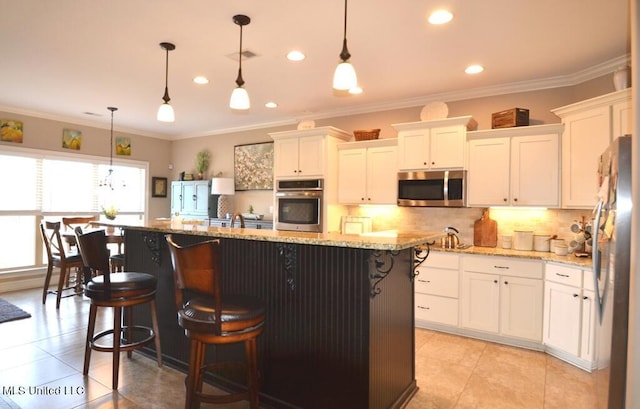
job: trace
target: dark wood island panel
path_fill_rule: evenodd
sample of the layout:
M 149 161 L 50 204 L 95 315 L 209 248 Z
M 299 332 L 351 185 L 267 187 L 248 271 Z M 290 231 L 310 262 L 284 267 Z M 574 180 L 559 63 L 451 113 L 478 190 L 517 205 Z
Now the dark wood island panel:
M 417 390 L 414 365 L 413 248 L 390 250 L 313 245 L 221 237 L 224 277 L 223 287 L 225 291 L 243 293 L 259 297 L 266 302 L 267 316 L 264 332 L 258 339 L 258 353 L 261 378 L 261 405 L 277 408 L 333 409 L 382 408 L 402 408 Z M 164 232 L 152 229 L 125 229 L 126 263 L 128 270 L 156 274 L 159 280 L 157 298 L 162 350 L 165 361 L 183 370 L 187 368 L 189 344 L 181 328 L 177 325 L 172 270 Z M 226 357 L 243 357 L 241 345 L 207 350 L 208 361 L 215 360 L 217 354 Z M 215 234 L 174 233 L 175 240 L 182 245 L 215 238 Z M 244 380 L 242 374 L 213 378 L 215 384 L 233 389 Z M 149 320 L 148 311 L 135 311 L 136 319 L 142 321 Z M 151 348 L 146 353 L 155 354 Z

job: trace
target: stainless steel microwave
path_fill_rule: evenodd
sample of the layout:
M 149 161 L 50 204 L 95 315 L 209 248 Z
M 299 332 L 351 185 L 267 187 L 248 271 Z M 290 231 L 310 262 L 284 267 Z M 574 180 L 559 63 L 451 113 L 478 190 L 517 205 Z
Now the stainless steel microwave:
M 398 172 L 398 197 L 397 202 L 398 206 L 429 207 L 466 207 L 466 188 L 467 170 L 445 170 L 441 171 L 430 171 Z

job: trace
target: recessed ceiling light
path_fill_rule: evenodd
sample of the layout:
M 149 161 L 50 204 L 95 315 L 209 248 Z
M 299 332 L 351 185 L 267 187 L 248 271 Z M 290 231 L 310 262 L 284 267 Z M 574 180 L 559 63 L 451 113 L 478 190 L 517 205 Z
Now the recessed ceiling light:
M 432 13 L 428 18 L 428 22 L 431 24 L 438 25 L 447 23 L 451 21 L 453 17 L 452 13 L 446 10 L 442 9 L 441 9 Z
M 305 54 L 300 51 L 294 50 L 292 51 L 290 51 L 287 55 L 287 59 L 291 61 L 301 61 L 305 59 L 306 58 Z
M 465 69 L 465 73 L 470 74 L 476 74 L 480 73 L 484 71 L 484 67 L 478 64 L 474 64 L 469 66 Z
M 210 83 L 209 82 L 209 81 L 206 77 L 202 76 L 197 76 L 193 78 L 193 82 L 201 85 Z
M 364 91 L 363 90 L 360 86 L 357 86 L 350 89 L 349 88 L 349 93 L 355 95 L 360 94 Z
M 265 107 L 273 109 L 273 108 L 277 108 L 278 106 L 278 104 L 274 102 L 270 101 L 270 102 L 265 103 Z

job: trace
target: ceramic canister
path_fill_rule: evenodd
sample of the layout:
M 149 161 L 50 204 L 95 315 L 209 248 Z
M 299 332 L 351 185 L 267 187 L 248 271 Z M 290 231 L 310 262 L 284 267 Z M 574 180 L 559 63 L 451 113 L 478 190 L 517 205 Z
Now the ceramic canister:
M 551 252 L 555 252 L 555 247 L 558 245 L 566 244 L 564 239 L 553 239 L 551 240 L 550 241 L 550 250 Z
M 513 240 L 513 248 L 516 250 L 529 250 L 527 251 L 533 250 L 533 231 L 514 231 Z
M 534 235 L 533 237 L 534 245 L 534 251 L 549 252 L 550 250 L 550 235 Z

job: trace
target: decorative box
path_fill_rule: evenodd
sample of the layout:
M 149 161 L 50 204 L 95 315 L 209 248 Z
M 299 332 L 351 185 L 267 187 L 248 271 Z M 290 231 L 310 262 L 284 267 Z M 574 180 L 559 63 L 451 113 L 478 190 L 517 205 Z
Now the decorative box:
M 521 108 L 514 108 L 495 113 L 492 113 L 492 129 L 499 128 L 503 128 L 523 126 L 529 126 L 529 110 Z

